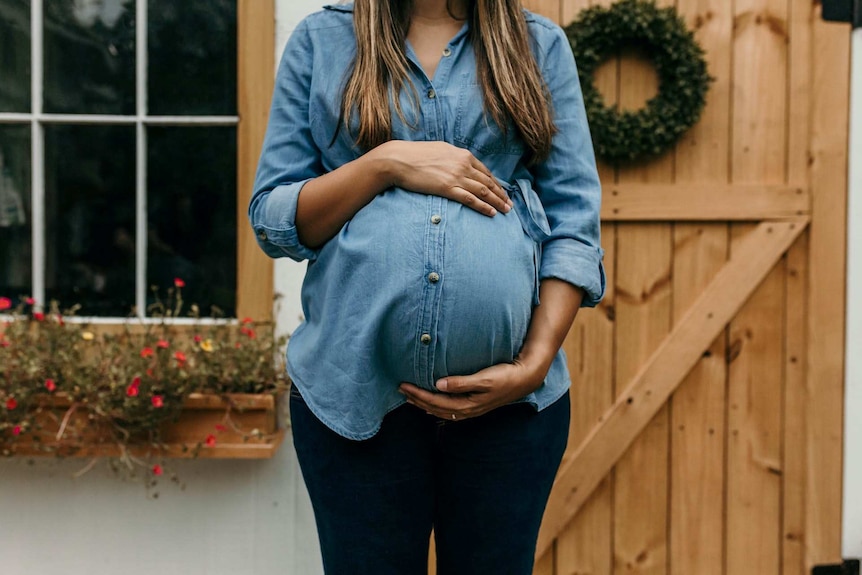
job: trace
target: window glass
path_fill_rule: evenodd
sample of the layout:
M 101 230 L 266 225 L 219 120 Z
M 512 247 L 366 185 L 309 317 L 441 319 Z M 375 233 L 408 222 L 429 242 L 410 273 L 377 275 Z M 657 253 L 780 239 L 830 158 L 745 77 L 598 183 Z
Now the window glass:
M 99 315 L 123 317 L 131 313 L 135 298 L 135 128 L 127 126 L 52 126 L 46 126 L 45 156 L 46 198 L 46 294 L 49 299 L 58 299 L 64 307 L 81 303 L 80 315 Z
M 237 207 L 236 188 L 237 168 L 236 129 L 232 127 L 153 127 L 148 130 L 148 223 L 147 286 L 171 287 L 177 277 L 185 283 L 183 294 L 184 302 L 198 304 L 202 315 L 210 316 L 212 306 L 216 306 L 227 316 L 235 316 L 236 297 Z
M 135 3 L 131 0 L 51 0 L 44 3 L 44 65 L 44 110 L 49 113 L 116 114 L 135 114 Z
M 30 69 L 31 64 L 30 49 L 31 36 L 30 25 L 30 0 L 0 0 L 0 112 L 14 112 L 25 113 L 30 111 L 31 88 Z
M 31 244 L 31 223 L 32 219 L 30 183 L 31 165 L 30 126 L 8 126 L 0 125 L 0 297 L 8 297 L 17 303 L 19 297 L 31 296 L 32 259 Z
M 148 0 L 148 105 L 150 115 L 236 115 L 237 57 L 236 0 Z

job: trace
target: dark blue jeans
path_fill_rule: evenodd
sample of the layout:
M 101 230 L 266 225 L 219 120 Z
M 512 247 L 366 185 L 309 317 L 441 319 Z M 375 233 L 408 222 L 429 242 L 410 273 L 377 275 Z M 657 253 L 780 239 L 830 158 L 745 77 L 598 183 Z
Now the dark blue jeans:
M 541 412 L 526 404 L 507 405 L 478 418 L 452 422 L 441 420 L 407 404 L 388 413 L 378 434 L 364 442 L 344 439 L 318 421 L 295 388 L 291 391 L 290 404 L 294 443 L 315 514 L 326 575 L 425 575 L 427 571 L 429 537 L 433 526 L 437 548 L 437 575 L 531 575 L 538 531 L 550 490 L 567 442 L 570 412 L 568 394 Z

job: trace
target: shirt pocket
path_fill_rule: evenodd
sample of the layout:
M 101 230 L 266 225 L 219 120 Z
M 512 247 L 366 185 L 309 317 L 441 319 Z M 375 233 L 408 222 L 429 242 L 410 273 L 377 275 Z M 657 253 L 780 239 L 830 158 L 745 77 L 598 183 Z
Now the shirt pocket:
M 502 130 L 492 118 L 485 111 L 483 103 L 484 97 L 482 89 L 472 74 L 464 73 L 461 80 L 458 95 L 453 133 L 455 143 L 476 152 L 483 154 L 495 154 L 524 155 L 524 144 L 512 119 L 507 119 L 506 131 Z
M 540 199 L 528 180 L 518 179 L 515 184 L 506 188 L 514 204 L 514 211 L 520 222 L 525 234 L 533 243 L 534 286 L 533 305 L 539 305 L 539 272 L 541 267 L 542 249 L 543 244 L 550 238 L 551 231 L 548 219 Z

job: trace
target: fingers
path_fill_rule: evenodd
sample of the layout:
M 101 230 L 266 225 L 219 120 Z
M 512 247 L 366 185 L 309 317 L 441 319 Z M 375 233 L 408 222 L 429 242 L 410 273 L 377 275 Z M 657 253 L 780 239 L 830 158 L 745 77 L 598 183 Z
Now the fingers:
M 490 408 L 481 408 L 470 398 L 466 396 L 454 396 L 446 394 L 438 394 L 426 391 L 411 384 L 401 384 L 399 389 L 405 395 L 406 401 L 430 414 L 443 419 L 456 421 L 478 416 L 488 411 Z

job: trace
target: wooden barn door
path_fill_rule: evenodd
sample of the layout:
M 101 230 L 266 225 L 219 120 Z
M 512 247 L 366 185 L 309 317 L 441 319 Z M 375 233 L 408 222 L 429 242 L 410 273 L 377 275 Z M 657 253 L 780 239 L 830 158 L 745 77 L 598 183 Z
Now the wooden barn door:
M 603 236 L 610 289 L 600 308 L 583 311 L 565 344 L 573 379 L 571 443 L 545 516 L 535 573 L 545 575 L 801 575 L 818 563 L 837 562 L 840 558 L 844 287 L 849 55 L 849 26 L 821 22 L 819 3 L 807 0 L 657 0 L 659 5 L 676 6 L 705 48 L 714 82 L 703 118 L 670 153 L 653 161 L 615 169 L 603 165 Z M 656 90 L 656 78 L 648 63 L 626 54 L 599 70 L 597 80 L 606 98 L 625 108 L 639 108 Z M 611 0 L 532 0 L 526 6 L 566 26 L 585 7 Z

